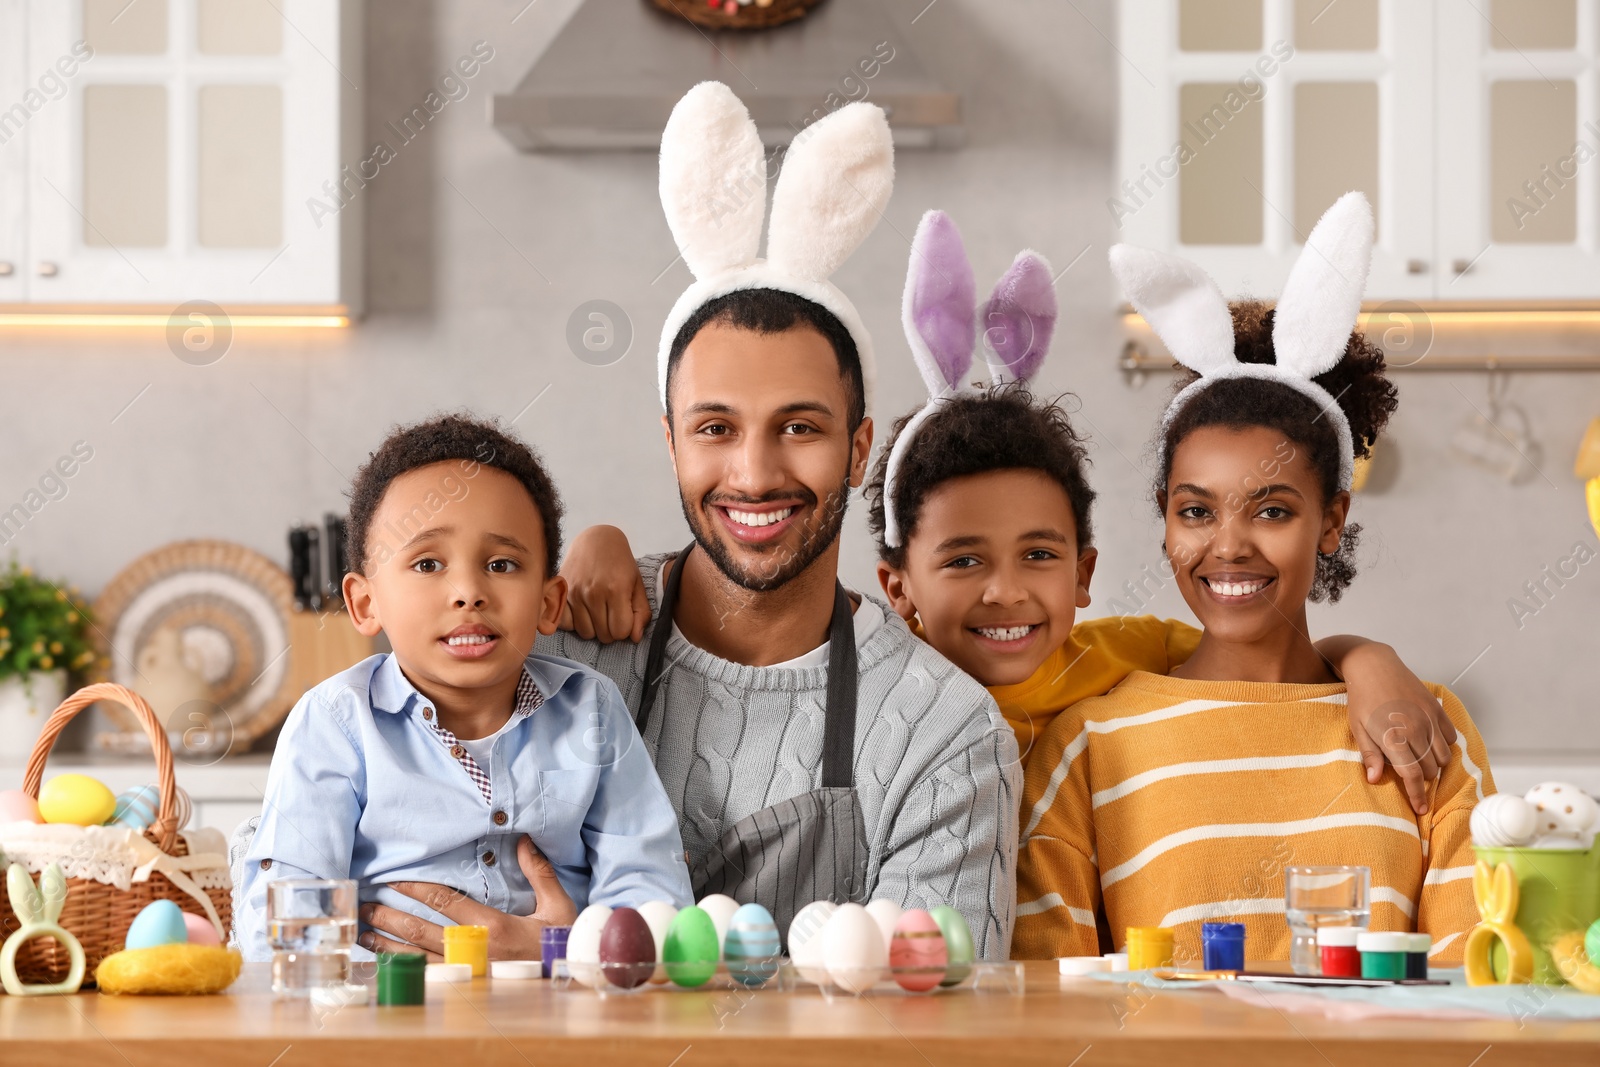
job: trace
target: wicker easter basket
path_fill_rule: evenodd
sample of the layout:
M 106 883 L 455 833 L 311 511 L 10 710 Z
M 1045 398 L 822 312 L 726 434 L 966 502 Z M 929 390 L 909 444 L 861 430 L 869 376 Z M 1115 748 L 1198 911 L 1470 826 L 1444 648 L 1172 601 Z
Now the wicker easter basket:
M 764 5 L 758 0 L 752 3 L 737 5 L 730 14 L 721 4 L 712 7 L 706 0 L 646 0 L 658 8 L 707 29 L 766 29 L 802 18 L 823 0 L 774 0 Z
M 35 876 L 52 862 L 60 864 L 67 877 L 66 899 L 58 923 L 82 943 L 89 980 L 103 957 L 122 950 L 128 928 L 140 911 L 155 900 L 171 900 L 184 911 L 206 916 L 217 924 L 225 941 L 231 922 L 231 885 L 224 838 L 214 829 L 178 834 L 174 766 L 165 730 L 145 699 L 119 684 L 101 683 L 84 687 L 64 701 L 47 720 L 27 764 L 22 790 L 37 800 L 46 762 L 57 735 L 81 710 L 99 700 L 116 701 L 132 710 L 151 741 L 158 772 L 159 807 L 156 821 L 142 833 L 122 827 L 11 823 L 0 837 L 0 849 L 7 861 L 20 863 Z M 21 946 L 16 959 L 17 976 L 27 985 L 64 980 L 70 964 L 66 950 L 54 940 L 38 937 Z M 20 927 L 5 895 L 0 893 L 0 938 Z

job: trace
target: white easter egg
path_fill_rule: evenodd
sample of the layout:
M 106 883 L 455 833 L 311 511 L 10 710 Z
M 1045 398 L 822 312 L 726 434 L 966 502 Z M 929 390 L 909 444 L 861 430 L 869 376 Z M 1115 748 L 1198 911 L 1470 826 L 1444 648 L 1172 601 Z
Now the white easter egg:
M 1482 847 L 1521 847 L 1531 841 L 1536 833 L 1536 813 L 1534 807 L 1521 797 L 1510 794 L 1492 794 L 1476 805 L 1471 814 L 1470 825 L 1472 842 Z
M 902 908 L 896 901 L 879 898 L 866 904 L 866 911 L 874 918 L 884 935 L 886 947 L 892 944 L 894 932 L 903 912 Z
M 823 931 L 823 953 L 828 975 L 832 982 L 846 992 L 859 994 L 871 989 L 883 976 L 888 966 L 888 949 L 876 920 L 861 904 L 845 903 L 835 911 Z
M 1600 806 L 1578 787 L 1565 782 L 1548 782 L 1537 785 L 1527 793 L 1525 799 L 1534 808 L 1536 831 L 1539 836 L 1567 836 L 1577 839 L 1590 837 L 1600 821 Z
M 678 910 L 673 904 L 660 901 L 651 901 L 639 906 L 638 911 L 650 930 L 655 944 L 657 962 L 664 960 L 664 948 L 666 935 Z M 663 966 L 658 965 L 650 981 L 658 984 L 668 981 Z
M 731 917 L 741 906 L 734 899 L 723 894 L 710 894 L 699 901 L 698 906 L 710 916 L 717 933 L 719 950 L 724 946 Z
M 569 972 L 578 982 L 597 989 L 603 980 L 600 968 L 600 941 L 603 928 L 611 916 L 613 909 L 603 904 L 591 904 L 582 911 L 573 923 L 567 941 L 567 961 Z
M 788 930 L 787 943 L 790 959 L 805 980 L 820 985 L 827 981 L 822 934 L 829 920 L 838 907 L 833 901 L 821 900 L 808 904 L 797 913 Z

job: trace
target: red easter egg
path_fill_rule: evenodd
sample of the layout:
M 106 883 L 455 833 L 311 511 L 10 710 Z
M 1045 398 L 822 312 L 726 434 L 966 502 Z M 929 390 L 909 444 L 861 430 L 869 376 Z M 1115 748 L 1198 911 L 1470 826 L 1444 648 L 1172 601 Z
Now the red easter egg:
M 644 918 L 633 908 L 621 907 L 614 910 L 602 929 L 599 950 L 601 972 L 607 981 L 620 988 L 633 988 L 647 981 L 654 972 L 656 960 L 654 936 Z
M 218 946 L 220 942 L 216 929 L 208 918 L 185 911 L 182 916 L 188 937 L 188 943 L 192 944 Z
M 945 976 L 948 959 L 946 943 L 938 924 L 927 911 L 919 909 L 905 911 L 896 924 L 890 947 L 890 966 L 895 982 L 908 991 L 924 992 L 935 988 Z

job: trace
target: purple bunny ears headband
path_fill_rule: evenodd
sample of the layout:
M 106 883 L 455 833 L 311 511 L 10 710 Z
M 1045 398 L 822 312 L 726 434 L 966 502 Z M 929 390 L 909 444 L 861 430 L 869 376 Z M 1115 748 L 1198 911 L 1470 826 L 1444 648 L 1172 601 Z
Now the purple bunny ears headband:
M 1235 358 L 1232 319 L 1226 299 L 1210 277 L 1190 260 L 1122 244 L 1110 250 L 1110 263 L 1131 303 L 1156 332 L 1176 360 L 1201 376 L 1175 396 L 1162 419 L 1164 428 L 1193 396 L 1220 379 L 1255 378 L 1278 382 L 1312 399 L 1333 424 L 1341 444 L 1340 490 L 1351 489 L 1355 451 L 1348 419 L 1333 397 L 1312 379 L 1340 363 L 1357 322 L 1371 259 L 1374 225 L 1370 203 L 1360 191 L 1343 195 L 1317 223 L 1293 267 L 1275 307 L 1273 333 L 1275 364 L 1239 363 Z
M 962 394 L 976 394 L 978 387 L 967 382 L 982 329 L 990 385 L 1031 379 L 1039 369 L 1049 345 L 1058 314 L 1051 270 L 1046 259 L 1029 250 L 1019 253 L 981 309 L 977 305 L 973 272 L 958 230 L 945 212 L 934 210 L 924 214 L 913 241 L 902 305 L 902 323 L 915 361 L 931 397 L 906 425 L 889 452 L 883 496 L 886 544 L 897 549 L 903 540 L 894 504 L 900 469 L 911 443 L 924 423 L 948 400 Z

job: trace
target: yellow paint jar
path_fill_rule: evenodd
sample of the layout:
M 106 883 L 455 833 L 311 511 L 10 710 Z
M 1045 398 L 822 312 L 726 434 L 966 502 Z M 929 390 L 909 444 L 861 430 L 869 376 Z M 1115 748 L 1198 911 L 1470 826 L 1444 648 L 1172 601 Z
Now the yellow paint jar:
M 473 978 L 485 976 L 488 970 L 488 930 L 486 926 L 472 925 L 458 925 L 443 928 L 444 959 L 446 963 L 471 965 Z
M 1128 970 L 1135 971 L 1174 966 L 1174 929 L 1158 927 L 1127 927 L 1126 932 L 1126 949 L 1128 956 Z

